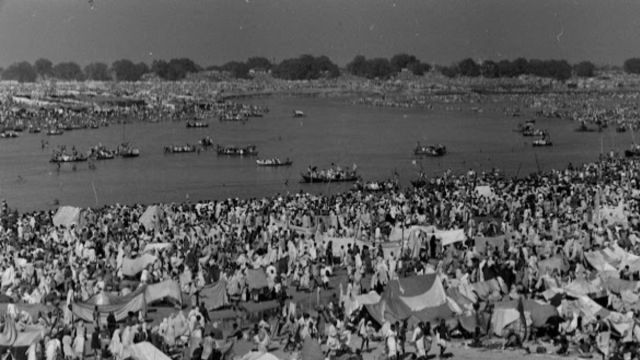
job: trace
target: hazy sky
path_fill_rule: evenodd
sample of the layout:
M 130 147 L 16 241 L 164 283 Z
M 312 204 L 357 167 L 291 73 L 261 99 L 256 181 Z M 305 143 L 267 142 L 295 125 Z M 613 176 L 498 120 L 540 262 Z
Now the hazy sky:
M 86 0 L 0 0 L 0 67 L 19 60 L 33 61 L 44 56 L 55 62 L 73 60 L 83 65 L 94 60 L 109 62 L 122 58 L 147 61 L 160 58 L 189 57 L 204 66 L 260 55 L 279 60 L 305 53 L 328 55 L 342 66 L 357 54 L 387 57 L 399 52 L 412 53 L 426 61 L 445 65 L 468 56 L 478 59 L 527 58 L 565 58 L 572 62 L 587 59 L 598 63 L 621 64 L 627 57 L 640 56 L 640 1 L 636 0 L 307 0 L 94 0 L 93 8 Z

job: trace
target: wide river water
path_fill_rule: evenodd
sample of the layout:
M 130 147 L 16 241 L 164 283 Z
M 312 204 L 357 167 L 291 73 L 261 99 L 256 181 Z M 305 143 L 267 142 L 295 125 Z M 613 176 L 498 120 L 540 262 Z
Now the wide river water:
M 49 163 L 52 148 L 57 145 L 76 146 L 82 152 L 99 143 L 115 148 L 123 139 L 123 127 L 118 125 L 98 129 L 66 132 L 61 136 L 23 133 L 18 139 L 0 139 L 0 198 L 6 199 L 10 206 L 22 210 L 53 208 L 55 204 L 89 206 L 118 203 L 182 202 L 233 197 L 257 197 L 301 190 L 326 193 L 347 189 L 352 184 L 299 184 L 300 173 L 310 165 L 326 168 L 333 163 L 349 166 L 357 164 L 360 175 L 366 180 L 388 179 L 396 170 L 405 186 L 423 169 L 427 174 L 437 175 L 448 169 L 458 172 L 470 169 L 485 170 L 497 167 L 510 176 L 527 174 L 538 169 L 564 168 L 570 162 L 577 164 L 595 160 L 602 150 L 624 150 L 632 141 L 631 134 L 608 129 L 601 133 L 578 133 L 574 131 L 576 124 L 564 120 L 538 119 L 536 126 L 550 131 L 554 146 L 546 148 L 532 148 L 530 138 L 524 138 L 512 131 L 518 124 L 531 116 L 515 118 L 504 115 L 500 105 L 485 106 L 483 113 L 468 109 L 449 111 L 443 107 L 432 109 L 387 109 L 348 104 L 346 100 L 296 97 L 270 97 L 246 101 L 270 107 L 270 111 L 264 118 L 254 118 L 245 123 L 210 121 L 210 127 L 202 129 L 187 129 L 182 122 L 134 123 L 126 125 L 125 137 L 141 149 L 140 158 L 97 161 L 95 170 L 90 169 L 87 163 L 65 164 L 58 170 L 56 165 Z M 242 158 L 217 156 L 215 151 L 187 154 L 164 155 L 163 145 L 194 143 L 206 135 L 213 136 L 215 144 L 258 145 L 259 158 L 281 157 L 293 159 L 293 166 L 280 168 L 261 168 L 256 166 L 254 157 Z M 448 154 L 440 158 L 415 159 L 412 152 L 417 141 L 433 144 L 442 143 L 448 148 Z M 291 118 L 293 109 L 302 110 L 308 115 L 304 118 Z M 49 141 L 49 147 L 42 150 L 41 140 Z

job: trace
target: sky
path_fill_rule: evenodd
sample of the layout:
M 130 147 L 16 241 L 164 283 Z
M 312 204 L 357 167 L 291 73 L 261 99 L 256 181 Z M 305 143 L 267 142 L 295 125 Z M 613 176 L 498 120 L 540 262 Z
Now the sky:
M 634 0 L 181 0 L 93 0 L 93 6 L 86 0 L 0 0 L 0 67 L 21 60 L 33 61 L 43 56 L 55 62 L 74 61 L 84 65 L 94 61 L 112 62 L 122 58 L 148 62 L 186 56 L 203 66 L 218 65 L 231 60 L 243 60 L 251 56 L 263 56 L 276 61 L 302 54 L 326 55 L 342 66 L 359 54 L 369 57 L 388 57 L 401 52 L 414 54 L 426 62 L 445 65 L 469 57 L 479 60 L 513 59 L 517 57 L 545 59 L 589 60 L 599 64 L 619 65 L 629 57 L 640 56 L 640 1 Z

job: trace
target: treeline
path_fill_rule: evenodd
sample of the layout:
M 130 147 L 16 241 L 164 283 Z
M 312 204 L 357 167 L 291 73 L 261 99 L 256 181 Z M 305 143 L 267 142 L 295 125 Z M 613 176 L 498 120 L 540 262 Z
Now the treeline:
M 100 81 L 138 81 L 148 74 L 170 81 L 182 80 L 190 74 L 206 70 L 223 72 L 234 78 L 245 79 L 253 77 L 260 73 L 269 74 L 276 78 L 290 80 L 311 80 L 323 78 L 335 78 L 341 74 L 340 68 L 326 56 L 301 55 L 295 58 L 285 59 L 278 63 L 271 61 L 264 57 L 251 57 L 244 61 L 231 61 L 219 66 L 210 66 L 204 69 L 192 60 L 187 58 L 164 60 L 154 60 L 150 66 L 143 62 L 136 63 L 126 59 L 118 60 L 109 65 L 101 62 L 90 63 L 83 68 L 75 62 L 62 62 L 55 64 L 46 59 L 39 59 L 32 64 L 25 61 L 12 64 L 4 70 L 0 68 L 1 78 L 5 80 L 14 80 L 22 82 L 34 82 L 40 79 L 57 79 L 71 81 L 93 80 Z M 526 75 L 557 79 L 563 81 L 575 76 L 580 77 L 594 77 L 597 68 L 593 63 L 586 61 L 571 65 L 566 60 L 543 60 L 518 58 L 514 60 L 487 61 L 477 62 L 471 57 L 448 66 L 438 66 L 434 68 L 447 77 L 479 77 L 492 78 L 515 77 Z M 388 79 L 406 71 L 419 77 L 434 69 L 431 65 L 420 60 L 414 55 L 402 53 L 388 58 L 374 58 L 368 59 L 360 54 L 346 65 L 346 72 L 356 76 L 372 79 Z M 626 73 L 640 74 L 640 58 L 631 58 L 624 62 L 623 68 Z
M 383 58 L 366 59 L 363 55 L 358 55 L 350 62 L 346 66 L 347 71 L 353 75 L 373 79 L 386 79 L 396 75 L 405 69 L 416 75 L 420 76 L 431 70 L 431 65 L 422 62 L 413 55 L 403 54 L 395 55 L 389 59 Z
M 512 61 L 508 60 L 503 60 L 496 62 L 489 60 L 479 63 L 469 57 L 450 66 L 444 66 L 439 68 L 440 73 L 448 77 L 455 77 L 459 76 L 472 77 L 498 78 L 509 77 L 517 77 L 523 75 L 529 75 L 547 78 L 551 78 L 563 81 L 575 76 L 580 77 L 592 77 L 595 75 L 596 67 L 593 63 L 586 61 L 573 65 L 564 60 L 543 60 L 518 58 Z

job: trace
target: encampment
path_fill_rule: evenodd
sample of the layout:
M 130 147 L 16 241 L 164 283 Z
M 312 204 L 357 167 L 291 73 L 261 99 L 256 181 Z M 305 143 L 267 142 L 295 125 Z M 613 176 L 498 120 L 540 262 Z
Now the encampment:
M 68 228 L 72 225 L 78 226 L 80 222 L 81 210 L 80 208 L 71 206 L 61 206 L 57 211 L 52 220 L 55 226 L 62 226 Z

